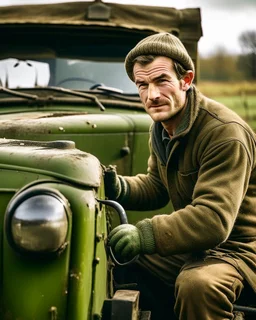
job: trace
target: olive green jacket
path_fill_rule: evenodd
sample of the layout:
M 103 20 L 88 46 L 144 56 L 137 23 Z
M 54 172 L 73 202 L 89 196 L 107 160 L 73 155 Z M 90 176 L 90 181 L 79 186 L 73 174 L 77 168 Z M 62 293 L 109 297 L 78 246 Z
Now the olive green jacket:
M 256 162 L 255 135 L 251 128 L 236 114 L 224 106 L 205 97 L 193 87 L 190 91 L 186 114 L 183 119 L 168 147 L 169 154 L 165 163 L 161 157 L 154 134 L 156 130 L 156 124 L 152 125 L 149 144 L 150 150 L 147 174 L 140 174 L 134 177 L 123 177 L 128 185 L 129 194 L 124 194 L 121 202 L 126 209 L 149 210 L 162 207 L 171 199 L 175 211 L 165 215 L 156 215 L 151 219 L 156 245 L 156 251 L 163 256 L 186 253 L 196 253 L 200 252 L 216 256 L 234 265 L 247 280 L 256 292 Z

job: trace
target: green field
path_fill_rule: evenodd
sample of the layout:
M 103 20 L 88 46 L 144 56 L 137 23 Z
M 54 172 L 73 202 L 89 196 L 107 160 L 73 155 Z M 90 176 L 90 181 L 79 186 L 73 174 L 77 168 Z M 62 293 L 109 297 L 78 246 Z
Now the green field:
M 250 124 L 256 132 L 256 82 L 249 83 L 245 82 L 241 83 L 221 83 L 203 82 L 198 85 L 198 87 L 206 96 L 222 103 L 236 112 Z

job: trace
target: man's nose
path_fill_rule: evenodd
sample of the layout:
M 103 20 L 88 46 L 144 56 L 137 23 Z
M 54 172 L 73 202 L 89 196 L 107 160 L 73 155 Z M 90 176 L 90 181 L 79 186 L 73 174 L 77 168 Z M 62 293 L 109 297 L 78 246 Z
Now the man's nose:
M 148 99 L 151 100 L 156 100 L 160 98 L 160 91 L 158 87 L 159 86 L 157 86 L 154 84 L 149 84 L 148 89 Z

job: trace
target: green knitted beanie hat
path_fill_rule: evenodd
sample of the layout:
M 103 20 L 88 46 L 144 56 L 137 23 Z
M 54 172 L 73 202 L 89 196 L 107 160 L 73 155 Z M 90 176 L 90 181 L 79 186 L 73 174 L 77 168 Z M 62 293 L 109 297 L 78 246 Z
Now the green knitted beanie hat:
M 169 33 L 159 33 L 147 37 L 141 40 L 127 55 L 125 61 L 125 65 L 126 71 L 130 79 L 134 82 L 133 73 L 134 59 L 141 55 L 148 55 L 163 56 L 168 57 L 175 60 L 181 64 L 182 64 L 185 69 L 194 71 L 194 65 L 192 60 L 184 46 L 180 40 L 175 36 Z

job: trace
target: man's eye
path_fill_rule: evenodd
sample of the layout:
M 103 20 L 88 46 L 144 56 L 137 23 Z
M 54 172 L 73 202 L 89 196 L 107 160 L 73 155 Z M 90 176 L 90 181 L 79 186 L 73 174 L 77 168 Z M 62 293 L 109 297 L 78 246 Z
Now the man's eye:
M 142 88 L 140 89 L 145 88 L 147 87 L 147 84 L 143 83 L 142 83 L 138 85 L 138 88 Z
M 163 83 L 169 81 L 166 79 L 159 79 L 158 81 L 159 83 Z

